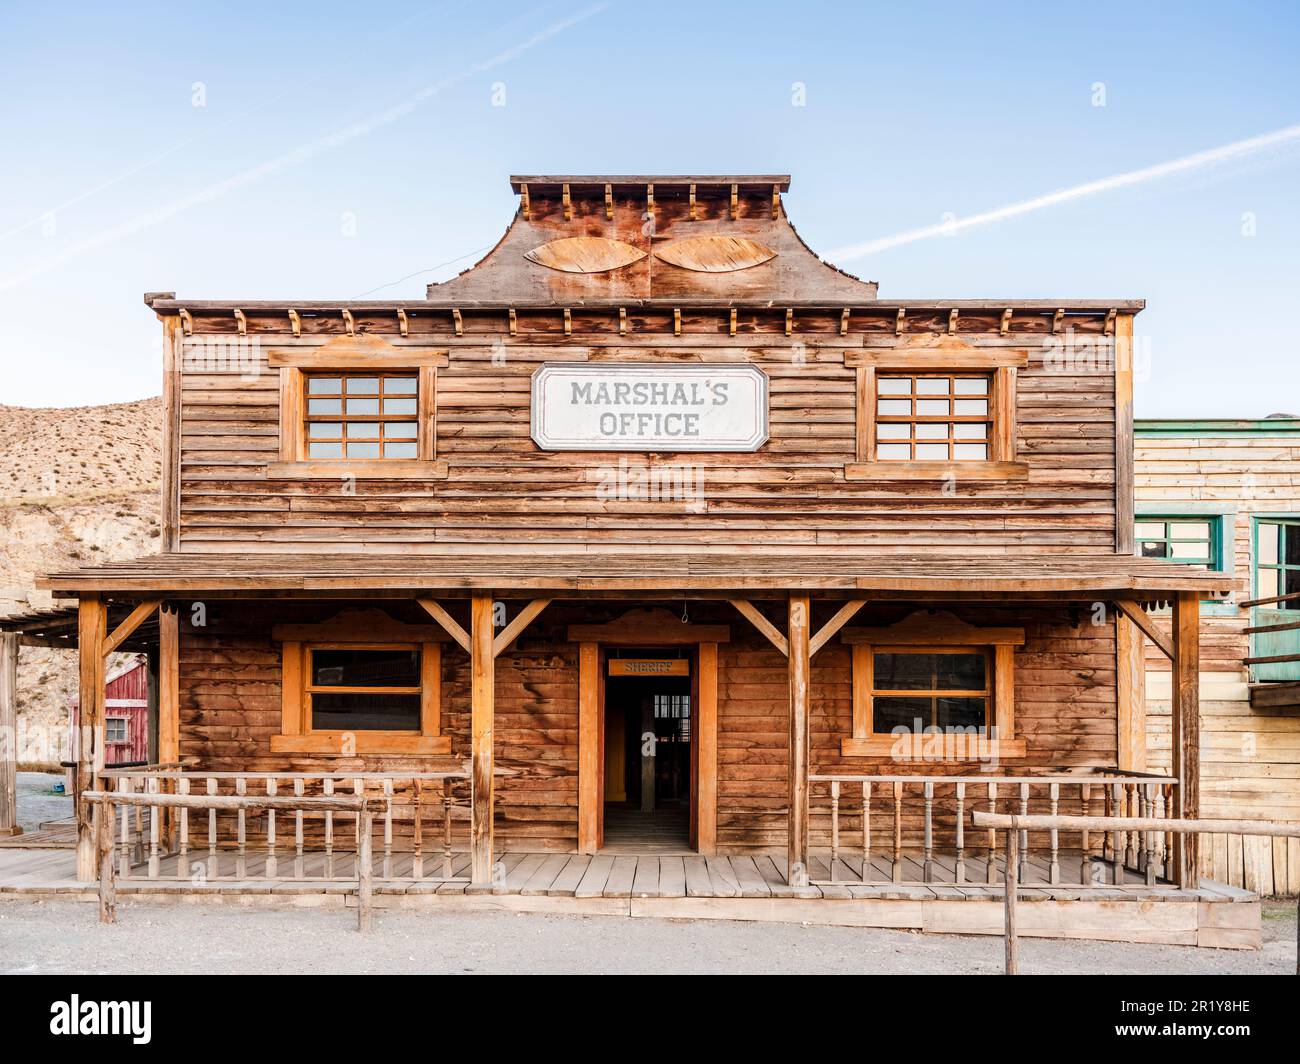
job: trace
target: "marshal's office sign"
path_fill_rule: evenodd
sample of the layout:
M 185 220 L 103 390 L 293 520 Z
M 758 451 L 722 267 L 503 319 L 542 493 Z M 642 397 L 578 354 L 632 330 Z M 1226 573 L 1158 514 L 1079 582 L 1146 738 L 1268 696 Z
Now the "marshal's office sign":
M 768 378 L 759 368 L 748 365 L 707 365 L 607 364 L 548 364 L 538 368 L 532 379 L 531 436 L 542 450 L 571 450 L 664 452 L 755 451 L 768 439 Z

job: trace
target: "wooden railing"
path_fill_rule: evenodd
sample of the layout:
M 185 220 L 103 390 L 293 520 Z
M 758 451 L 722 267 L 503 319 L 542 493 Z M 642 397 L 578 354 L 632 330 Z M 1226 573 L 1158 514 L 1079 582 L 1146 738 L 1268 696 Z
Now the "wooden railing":
M 1172 837 L 1166 833 L 1130 831 L 1114 825 L 1128 815 L 1161 816 L 1172 810 L 1176 777 L 1110 772 L 1085 775 L 1062 773 L 1018 776 L 814 775 L 810 777 L 812 883 L 854 882 L 864 884 L 1000 882 L 999 851 L 994 830 L 978 831 L 969 826 L 973 812 L 1103 814 L 1096 822 L 1072 835 L 1057 828 L 1045 830 L 1032 840 L 1023 831 L 1018 859 L 1022 881 L 1031 871 L 1043 884 L 1086 887 L 1123 882 L 1131 871 L 1150 884 L 1170 877 L 1173 865 Z
M 1300 630 L 1300 619 L 1259 625 L 1251 625 L 1244 629 L 1246 634 L 1268 634 Z M 1246 657 L 1242 662 L 1248 666 L 1274 664 L 1286 664 L 1300 662 L 1300 652 Z M 1243 601 L 1238 604 L 1240 609 L 1248 611 L 1255 607 L 1273 605 L 1300 600 L 1300 592 L 1282 594 Z M 1296 618 L 1300 618 L 1299 611 Z
M 1018 973 L 1017 903 L 1019 890 L 1023 883 L 1019 876 L 1021 840 L 1027 831 L 1076 832 L 1121 830 L 1130 834 L 1148 835 L 1205 833 L 1300 838 L 1300 823 L 1267 822 L 1238 820 L 1211 820 L 1147 817 L 1100 818 L 1088 816 L 1002 814 L 976 811 L 972 817 L 975 827 L 987 830 L 991 835 L 1000 830 L 1005 833 L 1004 882 L 1005 923 L 1005 973 L 1011 976 Z M 1296 974 L 1300 975 L 1300 925 L 1297 934 Z
M 101 791 L 113 794 L 116 873 L 122 880 L 161 879 L 219 881 L 269 880 L 346 881 L 356 877 L 371 836 L 356 800 L 377 799 L 382 803 L 373 811 L 383 836 L 375 870 L 384 879 L 398 878 L 429 882 L 469 880 L 453 871 L 453 820 L 456 810 L 468 809 L 468 770 L 406 773 L 250 772 L 186 771 L 154 768 L 101 771 Z M 329 801 L 346 797 L 353 803 L 342 807 Z

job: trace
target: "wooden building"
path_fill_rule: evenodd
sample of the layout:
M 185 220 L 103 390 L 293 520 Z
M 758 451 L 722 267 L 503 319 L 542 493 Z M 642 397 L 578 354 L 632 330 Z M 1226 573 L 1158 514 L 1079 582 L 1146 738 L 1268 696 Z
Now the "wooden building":
M 1136 542 L 1139 553 L 1230 575 L 1235 582 L 1232 598 L 1202 602 L 1201 703 L 1201 812 L 1212 818 L 1300 820 L 1300 623 L 1300 475 L 1300 419 L 1280 416 L 1261 420 L 1143 421 L 1136 422 Z M 1217 835 L 1202 849 L 1202 872 L 1216 880 L 1263 894 L 1300 893 L 1300 840 Z M 1148 654 L 1145 712 L 1150 741 L 1147 768 L 1164 771 L 1169 765 L 1170 671 L 1162 654 Z
M 150 681 L 147 655 L 138 654 L 120 663 L 106 674 L 103 727 L 104 759 L 106 767 L 149 764 L 151 730 L 156 740 L 156 730 L 151 729 L 149 689 Z M 79 724 L 79 697 L 73 696 L 69 707 L 72 733 L 69 749 L 75 749 L 75 739 Z
M 929 879 L 939 846 L 955 854 L 958 883 L 975 848 L 968 810 L 981 807 L 1197 813 L 1198 604 L 1232 588 L 1225 576 L 1134 555 L 1131 338 L 1141 300 L 898 300 L 816 258 L 787 221 L 782 176 L 512 177 L 518 209 L 502 240 L 475 267 L 409 301 L 215 301 L 147 294 L 164 332 L 166 433 L 163 554 L 48 576 L 41 586 L 79 599 L 83 691 L 99 696 L 103 651 L 160 610 L 160 759 L 218 783 L 239 774 L 251 788 L 353 773 L 357 788 L 414 789 L 384 845 L 421 845 L 419 774 L 465 775 L 454 831 L 474 886 L 490 885 L 501 853 L 767 855 L 793 888 L 819 876 L 814 850 L 854 833 L 867 850 L 920 853 Z M 1145 736 L 1132 717 L 1149 605 L 1174 610 L 1173 635 L 1155 634 L 1173 661 L 1172 772 L 1140 775 Z M 1162 875 L 1195 884 L 1195 842 L 1160 853 Z M 1069 841 L 1083 865 L 1110 837 Z M 82 873 L 94 873 L 89 819 L 83 828 Z M 106 609 L 131 612 L 110 631 Z

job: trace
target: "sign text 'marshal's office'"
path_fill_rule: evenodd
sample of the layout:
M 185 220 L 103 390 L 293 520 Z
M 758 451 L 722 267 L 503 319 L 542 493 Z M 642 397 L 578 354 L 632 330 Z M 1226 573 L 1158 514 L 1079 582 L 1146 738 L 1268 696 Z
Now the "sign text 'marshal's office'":
M 603 365 L 544 365 L 533 374 L 531 424 L 533 440 L 545 450 L 696 451 L 754 451 L 766 441 L 768 433 L 768 379 L 757 367 L 745 365 L 666 366 L 642 364 Z

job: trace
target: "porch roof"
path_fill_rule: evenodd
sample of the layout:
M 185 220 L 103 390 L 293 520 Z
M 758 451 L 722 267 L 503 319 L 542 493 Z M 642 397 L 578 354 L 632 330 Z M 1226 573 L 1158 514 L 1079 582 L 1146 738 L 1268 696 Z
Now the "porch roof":
M 625 592 L 672 594 L 693 593 L 820 591 L 850 597 L 861 594 L 949 595 L 959 597 L 1035 595 L 1085 600 L 1109 596 L 1160 602 L 1179 590 L 1210 597 L 1233 590 L 1232 575 L 1200 571 L 1162 560 L 1114 554 L 968 555 L 942 554 L 784 553 L 758 545 L 742 550 L 684 553 L 629 543 L 626 549 L 561 553 L 554 546 L 528 551 L 424 554 L 170 553 L 41 576 L 37 586 L 67 595 L 94 592 L 129 594 L 268 593 L 332 598 L 351 591 L 392 594 L 547 592 L 564 597 Z

